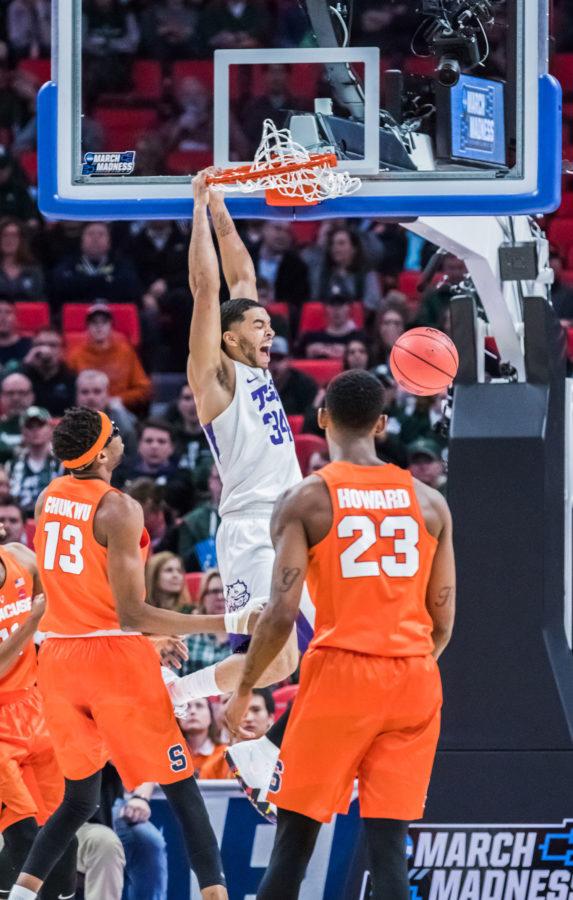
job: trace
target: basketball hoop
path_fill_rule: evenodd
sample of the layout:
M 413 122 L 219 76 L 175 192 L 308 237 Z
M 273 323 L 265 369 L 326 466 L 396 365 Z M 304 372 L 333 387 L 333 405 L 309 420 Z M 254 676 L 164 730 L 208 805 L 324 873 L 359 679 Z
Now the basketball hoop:
M 225 169 L 220 174 L 209 176 L 206 180 L 215 190 L 248 193 L 265 190 L 267 204 L 277 206 L 314 205 L 325 200 L 348 195 L 357 191 L 361 185 L 360 179 L 351 177 L 347 172 L 332 171 L 338 164 L 334 152 L 311 153 L 293 139 L 289 129 L 278 130 L 272 120 L 268 119 L 264 122 L 262 139 L 252 164 Z

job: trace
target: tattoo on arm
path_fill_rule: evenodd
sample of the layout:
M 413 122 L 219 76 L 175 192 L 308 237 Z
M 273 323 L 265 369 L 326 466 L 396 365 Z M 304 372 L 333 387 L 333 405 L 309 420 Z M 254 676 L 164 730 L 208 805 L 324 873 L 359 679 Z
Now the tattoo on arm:
M 278 589 L 281 593 L 288 592 L 300 574 L 301 570 L 300 568 L 296 568 L 283 567 L 278 580 Z
M 438 595 L 439 599 L 435 604 L 436 607 L 443 607 L 449 604 L 453 598 L 454 588 L 451 586 L 446 586 L 440 590 Z
M 230 217 L 227 212 L 216 215 L 213 220 L 214 226 L 218 237 L 223 237 L 232 233 L 235 227 Z

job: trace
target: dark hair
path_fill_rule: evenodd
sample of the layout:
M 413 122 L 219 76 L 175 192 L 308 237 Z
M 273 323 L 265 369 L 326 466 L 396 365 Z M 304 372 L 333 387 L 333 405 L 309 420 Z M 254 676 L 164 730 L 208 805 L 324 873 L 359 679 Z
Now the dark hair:
M 379 380 L 371 374 L 362 370 L 349 370 L 338 375 L 330 383 L 326 392 L 325 405 L 334 423 L 344 429 L 357 432 L 363 432 L 372 428 L 384 410 L 384 390 Z
M 267 686 L 263 688 L 252 688 L 252 694 L 262 697 L 268 714 L 272 716 L 275 712 L 275 703 L 272 692 Z
M 74 459 L 83 455 L 94 445 L 101 432 L 102 425 L 99 413 L 87 407 L 73 407 L 65 411 L 64 416 L 55 428 L 52 437 L 53 452 L 59 460 Z
M 24 227 L 20 220 L 13 218 L 7 217 L 0 220 L 0 240 L 5 229 L 11 226 L 16 226 L 19 231 L 19 243 L 16 258 L 17 263 L 22 266 L 26 266 L 38 264 L 30 248 Z
M 239 322 L 244 320 L 244 314 L 248 309 L 255 308 L 265 309 L 259 302 L 251 299 L 241 298 L 227 300 L 221 305 L 221 331 L 223 335 L 230 327 L 234 322 Z
M 347 235 L 354 251 L 354 258 L 349 267 L 349 271 L 355 272 L 359 272 L 363 269 L 364 263 L 364 257 L 362 245 L 359 235 L 351 228 L 344 226 L 340 226 L 333 229 L 328 236 L 327 247 L 327 254 L 328 266 L 330 269 L 333 265 L 333 261 L 331 255 L 331 251 L 334 238 L 337 234 L 342 233 Z
M 395 290 L 389 292 L 380 305 L 376 313 L 374 327 L 374 355 L 377 363 L 381 363 L 386 361 L 389 355 L 391 348 L 386 347 L 382 341 L 380 331 L 382 322 L 387 313 L 392 312 L 398 315 L 402 319 L 404 332 L 408 324 L 408 309 L 406 296 L 400 292 Z
M 0 499 L 0 508 L 9 506 L 17 509 L 24 523 L 26 518 L 22 507 L 16 498 L 11 495 L 9 495 L 3 499 Z
M 147 428 L 151 428 L 165 432 L 169 434 L 171 440 L 174 441 L 174 431 L 170 423 L 163 419 L 159 418 L 149 418 L 142 423 L 139 430 L 139 436 L 141 437 Z
M 346 372 L 351 370 L 348 364 L 349 349 L 351 344 L 358 343 L 362 345 L 366 351 L 367 357 L 365 369 L 370 369 L 372 366 L 371 351 L 367 341 L 359 337 L 352 337 L 345 346 L 343 356 L 343 367 Z

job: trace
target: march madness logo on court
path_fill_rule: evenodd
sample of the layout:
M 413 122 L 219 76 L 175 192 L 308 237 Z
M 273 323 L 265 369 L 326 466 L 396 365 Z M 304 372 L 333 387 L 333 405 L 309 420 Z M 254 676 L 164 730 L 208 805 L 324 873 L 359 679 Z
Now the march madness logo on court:
M 558 825 L 411 826 L 407 845 L 407 852 L 410 870 L 411 900 L 539 900 L 569 900 L 573 887 L 573 820 L 567 820 Z M 364 884 L 363 898 L 369 897 L 369 887 Z
M 122 152 L 85 152 L 82 167 L 82 175 L 89 176 L 128 175 L 133 173 L 135 165 L 135 151 L 126 151 Z
M 226 602 L 226 608 L 227 612 L 233 612 L 242 609 L 249 601 L 251 596 L 247 588 L 247 584 L 240 579 L 235 582 L 226 586 L 225 590 Z

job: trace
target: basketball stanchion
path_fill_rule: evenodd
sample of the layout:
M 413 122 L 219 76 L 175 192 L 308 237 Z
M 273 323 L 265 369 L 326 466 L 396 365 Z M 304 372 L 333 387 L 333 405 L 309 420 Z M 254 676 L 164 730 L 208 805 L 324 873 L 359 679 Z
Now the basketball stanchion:
M 289 129 L 279 130 L 271 119 L 264 121 L 262 139 L 252 164 L 228 168 L 208 177 L 207 181 L 215 190 L 248 193 L 264 190 L 267 204 L 272 206 L 315 205 L 322 201 L 355 193 L 361 186 L 361 179 L 350 176 L 347 172 L 334 171 L 338 162 L 335 153 L 330 149 L 315 153 L 310 152 L 294 140 Z

